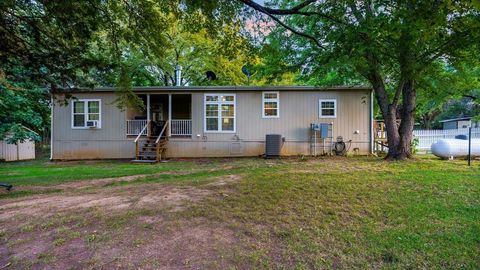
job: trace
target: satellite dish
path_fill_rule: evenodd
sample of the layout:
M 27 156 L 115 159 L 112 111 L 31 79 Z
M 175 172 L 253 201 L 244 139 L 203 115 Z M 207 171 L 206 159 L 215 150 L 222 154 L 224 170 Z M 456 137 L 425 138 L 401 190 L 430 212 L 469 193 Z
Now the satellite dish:
M 251 75 L 250 67 L 248 65 L 244 65 L 241 70 L 242 70 L 243 73 L 248 77 L 252 76 Z
M 211 81 L 216 80 L 216 74 L 212 71 L 207 71 L 206 74 L 207 79 Z

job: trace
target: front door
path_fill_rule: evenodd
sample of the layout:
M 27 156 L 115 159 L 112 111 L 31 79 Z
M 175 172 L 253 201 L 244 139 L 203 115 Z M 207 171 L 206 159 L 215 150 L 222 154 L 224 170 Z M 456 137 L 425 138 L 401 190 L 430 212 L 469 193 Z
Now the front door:
M 152 130 L 151 132 L 151 136 L 158 136 L 163 129 L 166 123 L 167 122 L 162 120 L 160 121 L 153 121 L 152 119 L 151 126 Z M 166 135 L 165 133 L 164 135 Z

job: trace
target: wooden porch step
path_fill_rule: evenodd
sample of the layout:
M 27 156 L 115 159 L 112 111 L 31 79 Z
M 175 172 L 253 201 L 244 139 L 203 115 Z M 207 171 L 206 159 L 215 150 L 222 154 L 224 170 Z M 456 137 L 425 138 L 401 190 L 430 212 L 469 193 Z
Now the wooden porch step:
M 159 161 L 165 158 L 165 153 L 167 149 L 168 140 L 168 136 L 163 136 L 159 138 L 156 136 L 150 136 L 137 139 L 135 152 L 136 152 L 135 160 L 132 160 L 132 162 L 145 163 L 154 163 Z M 158 143 L 156 142 L 158 138 Z
M 149 157 L 151 156 L 156 157 L 156 151 L 140 151 L 139 154 L 140 157 Z
M 157 148 L 157 146 L 155 145 L 146 145 L 138 147 L 141 149 L 153 149 L 150 151 L 155 151 Z M 160 149 L 165 148 L 166 148 L 166 144 L 159 144 L 158 146 Z
M 156 146 L 156 144 L 152 143 L 146 143 L 141 147 L 148 148 L 155 148 Z
M 136 159 L 134 160 L 129 161 L 132 163 L 137 163 L 150 164 L 157 163 L 157 161 L 155 160 L 143 160 L 139 159 L 139 160 Z

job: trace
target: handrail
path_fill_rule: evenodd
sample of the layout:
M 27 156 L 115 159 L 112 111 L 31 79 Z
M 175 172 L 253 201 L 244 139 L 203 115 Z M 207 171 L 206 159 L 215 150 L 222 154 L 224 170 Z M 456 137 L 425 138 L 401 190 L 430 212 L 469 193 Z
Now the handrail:
M 164 126 L 156 140 L 155 143 L 158 144 L 163 134 L 168 126 L 169 122 L 169 120 L 167 120 L 164 125 Z
M 152 120 L 148 121 L 147 122 L 145 126 L 140 132 L 134 141 L 136 144 L 140 138 L 145 130 L 148 128 L 149 124 L 151 121 Z

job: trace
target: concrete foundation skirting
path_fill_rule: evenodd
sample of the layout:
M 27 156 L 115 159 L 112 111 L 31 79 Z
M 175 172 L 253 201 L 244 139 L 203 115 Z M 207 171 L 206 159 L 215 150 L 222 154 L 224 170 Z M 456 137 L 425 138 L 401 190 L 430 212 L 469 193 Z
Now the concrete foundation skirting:
M 232 157 L 255 156 L 263 155 L 265 150 L 265 145 L 264 141 L 204 141 L 179 139 L 177 140 L 173 139 L 169 141 L 166 155 L 171 158 L 190 157 Z M 135 144 L 130 140 L 101 140 L 97 141 L 93 140 L 84 140 L 82 141 L 56 141 L 52 159 L 65 160 L 94 159 L 127 159 L 134 158 L 135 152 Z M 310 143 L 307 141 L 286 141 L 282 147 L 281 156 L 310 155 Z M 348 152 L 362 155 L 366 155 L 370 153 L 370 142 L 353 141 Z M 324 147 L 320 142 L 317 147 L 317 154 L 322 154 Z M 328 144 L 324 146 L 328 152 L 329 146 Z

